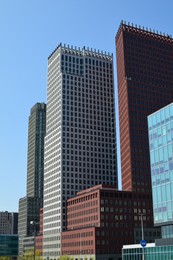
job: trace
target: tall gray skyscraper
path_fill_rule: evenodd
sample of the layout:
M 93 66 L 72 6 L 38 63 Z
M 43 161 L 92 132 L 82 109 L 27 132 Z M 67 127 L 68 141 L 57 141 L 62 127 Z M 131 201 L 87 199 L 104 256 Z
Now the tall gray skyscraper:
M 28 148 L 27 169 L 27 196 L 30 197 L 35 197 L 40 198 L 42 202 L 43 200 L 43 180 L 44 158 L 44 141 L 46 126 L 46 105 L 43 103 L 38 103 L 31 109 L 31 113 L 29 119 L 28 140 Z
M 32 235 L 32 229 L 29 221 L 34 221 L 39 222 L 39 216 L 40 208 L 43 207 L 43 186 L 44 164 L 44 140 L 46 128 L 46 104 L 42 103 L 37 103 L 32 107 L 29 119 L 28 136 L 28 147 L 27 170 L 27 193 L 26 197 L 19 199 L 19 219 L 18 223 L 19 243 L 19 254 L 22 255 L 23 253 L 23 239 L 24 237 Z
M 44 185 L 44 238 L 43 247 L 45 257 L 55 258 L 61 254 L 61 233 L 66 227 L 66 200 L 70 197 L 74 196 L 76 192 L 98 184 L 110 184 L 117 185 L 117 173 L 116 142 L 115 123 L 114 90 L 113 67 L 113 57 L 112 55 L 86 48 L 78 49 L 60 44 L 48 58 L 48 75 L 47 98 L 47 110 L 45 146 Z

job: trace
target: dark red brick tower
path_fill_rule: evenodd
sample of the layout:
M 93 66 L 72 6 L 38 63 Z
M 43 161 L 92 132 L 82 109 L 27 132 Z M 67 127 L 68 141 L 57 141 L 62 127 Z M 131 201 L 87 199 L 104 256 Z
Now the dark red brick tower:
M 119 112 L 120 128 L 121 165 L 122 169 L 122 184 L 123 190 L 131 190 L 143 193 L 151 193 L 150 163 L 149 156 L 148 132 L 147 121 L 147 117 L 148 115 L 172 102 L 173 98 L 173 40 L 170 35 L 166 35 L 146 29 L 140 27 L 136 27 L 132 25 L 127 25 L 122 22 L 117 33 L 116 40 L 117 65 L 118 83 Z

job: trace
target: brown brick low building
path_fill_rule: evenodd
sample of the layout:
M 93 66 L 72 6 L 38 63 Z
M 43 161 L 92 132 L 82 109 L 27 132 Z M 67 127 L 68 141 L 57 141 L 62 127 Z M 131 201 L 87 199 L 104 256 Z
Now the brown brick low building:
M 80 192 L 78 192 L 76 197 L 72 198 L 67 201 L 67 231 L 62 233 L 62 254 L 73 255 L 77 260 L 80 255 L 80 259 L 90 259 L 91 257 L 95 259 L 121 259 L 121 253 L 122 245 L 125 244 L 139 243 L 141 239 L 141 214 L 143 214 L 143 218 L 145 238 L 148 242 L 152 242 L 155 237 L 160 237 L 160 230 L 156 229 L 150 228 L 151 221 L 149 211 L 151 206 L 146 199 L 144 193 L 143 195 L 127 191 L 118 191 L 115 186 L 103 185 L 98 185 Z

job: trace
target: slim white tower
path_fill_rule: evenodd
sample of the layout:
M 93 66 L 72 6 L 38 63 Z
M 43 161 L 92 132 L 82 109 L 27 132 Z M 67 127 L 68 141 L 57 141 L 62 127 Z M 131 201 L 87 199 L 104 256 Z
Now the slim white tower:
M 45 148 L 44 183 L 44 240 L 43 244 L 44 252 L 44 257 L 55 258 L 61 254 L 61 233 L 66 227 L 66 200 L 75 195 L 77 191 L 99 184 L 110 184 L 117 185 L 117 170 L 115 120 L 114 91 L 113 72 L 113 56 L 102 52 L 83 48 L 79 49 L 67 46 L 62 46 L 61 43 L 48 58 L 47 108 Z

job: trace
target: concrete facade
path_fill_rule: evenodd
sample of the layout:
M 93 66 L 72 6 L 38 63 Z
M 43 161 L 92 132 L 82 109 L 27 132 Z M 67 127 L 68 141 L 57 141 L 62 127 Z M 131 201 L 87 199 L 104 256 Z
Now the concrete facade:
M 66 229 L 66 200 L 76 194 L 76 192 L 101 183 L 108 184 L 117 185 L 116 145 L 115 128 L 115 113 L 113 67 L 113 55 L 86 48 L 79 49 L 68 46 L 63 46 L 60 44 L 48 59 L 47 109 L 47 123 L 45 143 L 45 162 L 44 185 L 44 257 L 56 258 L 61 252 L 61 232 Z

